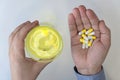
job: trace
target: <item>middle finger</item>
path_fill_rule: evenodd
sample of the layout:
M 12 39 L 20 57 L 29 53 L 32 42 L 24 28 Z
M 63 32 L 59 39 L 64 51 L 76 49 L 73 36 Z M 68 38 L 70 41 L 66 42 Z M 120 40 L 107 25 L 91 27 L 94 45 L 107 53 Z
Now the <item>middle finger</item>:
M 86 14 L 86 8 L 82 5 L 83 6 L 79 6 L 79 9 L 82 21 L 85 29 L 87 29 L 91 28 L 91 24 L 87 15 Z

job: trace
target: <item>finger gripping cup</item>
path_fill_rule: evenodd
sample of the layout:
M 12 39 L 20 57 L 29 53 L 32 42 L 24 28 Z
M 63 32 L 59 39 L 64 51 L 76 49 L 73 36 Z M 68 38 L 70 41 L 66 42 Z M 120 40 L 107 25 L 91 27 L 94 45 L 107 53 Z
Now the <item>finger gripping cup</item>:
M 29 57 L 37 61 L 42 61 L 42 62 L 46 61 L 50 61 L 49 62 L 53 60 L 53 59 L 59 55 L 63 47 L 63 43 L 62 38 L 58 32 L 56 30 L 49 26 L 39 25 L 41 26 L 38 26 L 32 29 L 27 35 L 25 41 L 25 48 Z

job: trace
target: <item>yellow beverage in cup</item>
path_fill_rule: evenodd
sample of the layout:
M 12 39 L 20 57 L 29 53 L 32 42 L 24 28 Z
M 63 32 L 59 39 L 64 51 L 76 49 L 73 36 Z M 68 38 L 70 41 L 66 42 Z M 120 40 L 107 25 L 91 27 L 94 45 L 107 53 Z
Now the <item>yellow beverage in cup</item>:
M 25 41 L 25 48 L 28 56 L 33 59 L 37 61 L 42 61 L 42 62 L 46 61 L 49 62 L 53 60 L 55 58 L 60 54 L 63 47 L 63 41 L 61 36 L 60 35 L 55 29 L 48 25 L 39 25 L 41 26 L 37 26 L 30 31 L 27 35 Z

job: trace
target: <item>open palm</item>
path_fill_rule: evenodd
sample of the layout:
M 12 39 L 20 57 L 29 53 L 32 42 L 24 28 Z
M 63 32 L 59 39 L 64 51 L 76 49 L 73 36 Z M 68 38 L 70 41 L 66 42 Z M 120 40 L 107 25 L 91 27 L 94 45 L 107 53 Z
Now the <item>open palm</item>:
M 79 6 L 78 8 L 74 8 L 72 13 L 70 14 L 69 15 L 68 20 L 70 32 L 71 37 L 71 41 L 72 55 L 74 61 L 78 71 L 83 74 L 87 74 L 87 75 L 91 74 L 95 74 L 101 70 L 101 66 L 104 61 L 110 46 L 110 31 L 106 26 L 103 20 L 99 20 L 95 13 L 90 9 L 87 9 L 83 6 Z M 93 43 L 91 47 L 87 49 L 82 49 L 82 45 L 79 40 L 81 36 L 78 35 L 78 32 L 85 28 L 86 29 L 88 29 L 92 27 L 94 29 L 95 33 L 95 35 L 97 38 Z

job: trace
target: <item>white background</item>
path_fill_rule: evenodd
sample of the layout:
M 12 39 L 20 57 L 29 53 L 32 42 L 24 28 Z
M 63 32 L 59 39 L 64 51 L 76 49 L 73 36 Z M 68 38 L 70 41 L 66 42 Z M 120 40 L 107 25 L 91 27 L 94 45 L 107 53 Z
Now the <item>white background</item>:
M 88 8 L 91 8 L 96 12 L 100 19 L 104 19 L 106 23 L 111 30 L 112 39 L 112 43 L 111 48 L 107 57 L 104 63 L 104 68 L 106 73 L 107 79 L 112 80 L 120 80 L 120 53 L 120 38 L 119 34 L 120 30 L 120 4 L 119 6 L 120 1 L 118 0 L 0 0 L 0 80 L 11 80 L 10 73 L 9 63 L 8 52 L 8 38 L 11 32 L 20 24 L 28 20 L 33 21 L 37 19 L 38 20 L 41 22 L 49 22 L 55 25 L 55 28 L 59 31 L 63 38 L 64 42 L 64 47 L 61 55 L 53 62 L 46 67 L 42 72 L 38 78 L 38 80 L 76 80 L 76 77 L 73 70 L 74 63 L 73 62 L 71 56 L 70 46 L 69 31 L 67 23 L 67 19 L 68 15 L 72 10 L 73 8 L 78 6 L 80 5 L 84 5 Z

